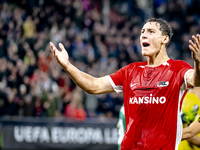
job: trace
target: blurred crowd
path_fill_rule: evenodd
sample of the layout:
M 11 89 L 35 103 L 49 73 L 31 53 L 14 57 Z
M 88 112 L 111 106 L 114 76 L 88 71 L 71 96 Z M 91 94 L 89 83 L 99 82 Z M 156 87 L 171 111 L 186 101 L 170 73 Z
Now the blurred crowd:
M 0 3 L 0 115 L 19 116 L 52 117 L 58 117 L 63 116 L 80 120 L 85 120 L 92 117 L 112 118 L 117 117 L 121 106 L 123 103 L 123 95 L 115 93 L 95 95 L 91 95 L 86 93 L 76 86 L 70 78 L 54 59 L 49 46 L 50 40 L 57 46 L 59 42 L 63 43 L 70 56 L 70 62 L 81 70 L 90 74 L 96 77 L 104 76 L 113 73 L 122 67 L 132 62 L 145 61 L 145 58 L 141 55 L 139 38 L 140 34 L 140 30 L 145 20 L 151 17 L 160 17 L 168 21 L 173 28 L 174 34 L 171 43 L 167 49 L 169 56 L 173 59 L 178 59 L 185 60 L 193 66 L 193 62 L 190 51 L 188 47 L 191 36 L 200 32 L 200 0 L 23 0 L 19 1 L 11 0 L 1 0 Z

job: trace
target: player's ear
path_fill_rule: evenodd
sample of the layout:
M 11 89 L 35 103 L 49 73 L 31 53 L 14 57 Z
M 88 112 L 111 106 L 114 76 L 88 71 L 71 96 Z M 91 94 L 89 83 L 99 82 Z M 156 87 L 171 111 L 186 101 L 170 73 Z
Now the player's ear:
M 163 36 L 162 42 L 163 44 L 167 44 L 169 41 L 169 36 L 167 35 L 165 36 Z

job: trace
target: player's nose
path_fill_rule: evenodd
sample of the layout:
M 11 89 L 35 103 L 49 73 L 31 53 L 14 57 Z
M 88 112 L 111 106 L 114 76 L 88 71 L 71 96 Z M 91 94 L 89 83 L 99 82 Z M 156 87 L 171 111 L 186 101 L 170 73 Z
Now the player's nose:
M 147 38 L 147 34 L 145 32 L 141 34 L 141 39 L 146 39 Z

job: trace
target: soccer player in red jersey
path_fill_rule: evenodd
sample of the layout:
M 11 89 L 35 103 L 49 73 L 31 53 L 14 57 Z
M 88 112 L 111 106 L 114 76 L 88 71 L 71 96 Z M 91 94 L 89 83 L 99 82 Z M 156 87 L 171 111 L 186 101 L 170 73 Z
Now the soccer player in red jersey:
M 87 92 L 93 94 L 98 94 L 112 92 L 123 92 L 126 121 L 126 131 L 121 146 L 121 150 L 173 150 L 177 149 L 182 137 L 182 125 L 180 113 L 182 100 L 187 90 L 187 86 L 200 86 L 200 35 L 192 36 L 193 41 L 189 41 L 189 48 L 192 52 L 192 56 L 194 60 L 194 69 L 186 62 L 179 60 L 173 60 L 169 58 L 166 52 L 166 47 L 169 43 L 172 35 L 172 30 L 168 23 L 161 19 L 153 18 L 146 21 L 141 31 L 140 41 L 142 49 L 142 54 L 147 57 L 147 62 L 142 62 L 132 63 L 122 68 L 113 74 L 99 78 L 93 77 L 79 70 L 69 62 L 68 54 L 61 43 L 59 45 L 61 52 L 51 42 L 50 45 L 51 49 L 55 58 L 59 63 L 71 77 L 77 85 Z

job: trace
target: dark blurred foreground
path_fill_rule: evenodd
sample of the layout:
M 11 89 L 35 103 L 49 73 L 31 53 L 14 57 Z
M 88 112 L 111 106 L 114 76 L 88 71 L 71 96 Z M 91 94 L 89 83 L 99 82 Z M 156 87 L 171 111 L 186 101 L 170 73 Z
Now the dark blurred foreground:
M 116 126 L 117 122 L 117 119 L 98 119 L 93 118 L 83 122 L 79 122 L 73 119 L 59 118 L 35 118 L 25 117 L 27 118 L 19 117 L 5 117 L 1 118 L 0 129 L 0 148 L 7 149 L 20 149 L 25 150 L 32 149 L 36 150 L 43 149 L 62 149 L 69 150 L 67 149 L 74 150 L 117 150 L 117 130 Z

